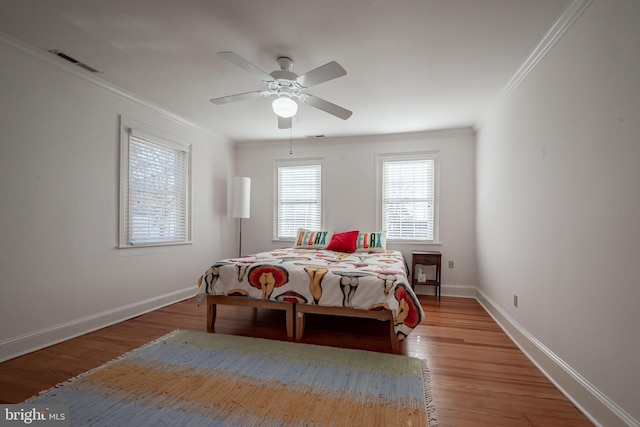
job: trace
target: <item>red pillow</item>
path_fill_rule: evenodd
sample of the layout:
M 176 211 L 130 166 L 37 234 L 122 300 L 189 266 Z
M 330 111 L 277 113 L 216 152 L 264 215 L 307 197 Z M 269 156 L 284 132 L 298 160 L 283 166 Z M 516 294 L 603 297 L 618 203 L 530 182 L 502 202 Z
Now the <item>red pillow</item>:
M 357 244 L 357 239 L 359 234 L 359 230 L 355 230 L 346 232 L 334 234 L 330 243 L 325 249 L 340 252 L 348 252 L 346 253 L 355 252 Z

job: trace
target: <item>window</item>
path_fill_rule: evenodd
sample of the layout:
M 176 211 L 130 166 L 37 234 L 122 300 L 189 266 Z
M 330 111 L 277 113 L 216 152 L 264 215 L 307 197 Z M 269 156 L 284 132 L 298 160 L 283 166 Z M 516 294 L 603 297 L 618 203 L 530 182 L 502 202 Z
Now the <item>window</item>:
M 322 163 L 319 159 L 300 162 L 289 162 L 282 161 L 276 163 L 275 179 L 276 197 L 275 209 L 274 234 L 274 239 L 291 240 L 295 239 L 298 229 L 303 228 L 319 231 L 322 227 L 322 219 L 323 215 L 322 204 Z
M 143 125 L 138 124 L 131 126 L 132 120 L 123 119 L 121 134 L 120 243 L 120 248 L 131 247 L 190 243 L 191 238 L 190 225 L 190 145 L 175 141 L 163 136 L 159 136 L 158 132 L 147 129 L 142 130 Z
M 379 155 L 379 167 L 381 228 L 387 232 L 387 239 L 392 240 L 430 242 L 436 241 L 437 233 L 437 158 L 435 154 L 424 153 L 418 154 L 394 155 Z

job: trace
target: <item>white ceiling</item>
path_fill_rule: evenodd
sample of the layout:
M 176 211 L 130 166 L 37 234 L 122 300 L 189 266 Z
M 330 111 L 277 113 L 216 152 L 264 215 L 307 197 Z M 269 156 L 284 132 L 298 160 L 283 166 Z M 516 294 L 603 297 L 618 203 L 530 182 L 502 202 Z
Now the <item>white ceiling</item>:
M 99 77 L 204 127 L 235 141 L 288 139 L 291 131 L 277 129 L 277 119 L 270 106 L 271 97 L 218 106 L 208 102 L 211 98 L 264 89 L 264 82 L 218 57 L 217 52 L 231 50 L 268 72 L 278 69 L 277 56 L 290 56 L 295 62 L 293 70 L 299 75 L 335 59 L 348 71 L 346 76 L 312 87 L 307 92 L 354 111 L 352 117 L 345 121 L 303 104 L 291 129 L 293 139 L 311 135 L 339 136 L 396 133 L 471 126 L 476 124 L 567 6 L 568 0 L 164 0 L 0 0 L 0 31 L 44 51 L 57 49 L 100 71 Z

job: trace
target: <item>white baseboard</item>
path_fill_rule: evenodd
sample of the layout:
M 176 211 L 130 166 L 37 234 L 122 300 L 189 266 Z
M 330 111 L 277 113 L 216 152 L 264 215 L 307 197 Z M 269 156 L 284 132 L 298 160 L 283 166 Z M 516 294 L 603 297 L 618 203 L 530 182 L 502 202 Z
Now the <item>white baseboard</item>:
M 640 423 L 608 397 L 589 382 L 570 366 L 545 346 L 525 329 L 480 289 L 476 289 L 476 298 L 479 302 L 511 339 L 523 352 L 575 406 L 597 426 L 616 427 L 614 426 L 640 427 Z
M 476 289 L 475 287 L 463 285 L 454 285 L 448 284 L 450 285 L 443 285 L 441 291 L 443 295 L 448 296 L 465 297 L 474 298 Z
M 103 328 L 157 309 L 195 296 L 197 289 L 190 287 L 123 306 L 32 332 L 1 341 L 0 346 L 0 362 L 8 360 L 58 343 Z
M 445 284 L 441 284 L 441 296 L 451 296 L 462 297 L 475 298 L 476 294 L 476 288 L 472 286 Z M 418 284 L 415 288 L 415 293 L 418 295 L 435 295 L 435 286 L 430 286 L 422 285 Z

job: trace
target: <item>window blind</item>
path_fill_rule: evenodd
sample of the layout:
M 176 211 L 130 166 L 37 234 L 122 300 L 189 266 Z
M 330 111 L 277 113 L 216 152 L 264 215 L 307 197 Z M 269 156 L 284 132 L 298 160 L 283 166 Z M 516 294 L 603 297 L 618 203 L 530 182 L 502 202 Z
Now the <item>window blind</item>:
M 419 160 L 388 160 L 382 162 L 382 209 L 383 227 L 387 232 L 387 239 L 414 240 L 428 241 L 434 239 L 435 195 L 435 159 L 421 159 Z
M 129 142 L 128 200 L 127 223 L 127 244 L 135 245 L 187 242 L 189 237 L 188 228 L 188 151 L 160 143 L 140 134 L 131 132 Z
M 316 164 L 285 166 L 281 165 L 277 166 L 277 227 L 276 234 L 278 238 L 287 239 L 295 237 L 299 228 L 306 228 L 314 230 L 320 230 L 322 217 L 321 182 L 321 164 Z

